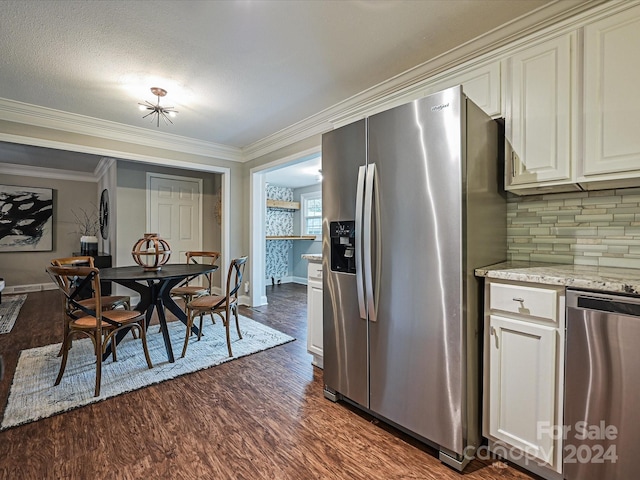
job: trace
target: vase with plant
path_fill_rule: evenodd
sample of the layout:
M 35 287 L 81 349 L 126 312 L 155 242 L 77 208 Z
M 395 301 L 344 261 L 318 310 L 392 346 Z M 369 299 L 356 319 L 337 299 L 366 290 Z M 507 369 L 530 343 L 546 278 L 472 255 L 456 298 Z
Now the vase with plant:
M 77 211 L 72 209 L 72 214 L 74 215 L 76 226 L 76 230 L 74 233 L 81 235 L 80 242 L 81 250 L 81 255 L 97 255 L 98 251 L 98 240 L 97 236 L 99 229 L 99 219 L 97 209 L 94 204 L 91 209 L 79 208 Z

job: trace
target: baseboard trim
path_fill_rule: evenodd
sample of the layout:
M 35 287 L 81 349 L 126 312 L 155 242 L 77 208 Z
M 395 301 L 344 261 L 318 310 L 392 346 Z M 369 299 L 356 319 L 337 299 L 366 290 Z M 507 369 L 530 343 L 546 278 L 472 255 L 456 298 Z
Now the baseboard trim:
M 291 283 L 293 277 L 289 276 L 286 276 L 282 277 L 273 277 L 275 284 Z M 265 285 L 268 286 L 272 285 L 272 277 L 267 277 L 265 280 Z
M 57 288 L 56 283 L 44 283 L 40 284 L 21 285 L 11 286 L 6 286 L 2 293 L 9 295 L 14 294 L 36 292 L 48 290 L 56 290 Z
M 284 277 L 276 278 L 274 276 L 275 284 L 294 283 L 306 285 L 307 283 L 307 277 L 289 276 Z M 265 279 L 265 285 L 270 287 L 271 283 L 271 277 Z

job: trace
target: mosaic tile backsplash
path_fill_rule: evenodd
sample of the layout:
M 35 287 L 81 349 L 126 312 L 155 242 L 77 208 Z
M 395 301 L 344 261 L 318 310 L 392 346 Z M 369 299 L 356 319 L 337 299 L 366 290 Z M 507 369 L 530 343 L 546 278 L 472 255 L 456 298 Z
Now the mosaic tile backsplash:
M 507 232 L 508 260 L 520 260 L 613 267 L 640 268 L 640 188 L 523 196 L 510 195 L 507 202 Z

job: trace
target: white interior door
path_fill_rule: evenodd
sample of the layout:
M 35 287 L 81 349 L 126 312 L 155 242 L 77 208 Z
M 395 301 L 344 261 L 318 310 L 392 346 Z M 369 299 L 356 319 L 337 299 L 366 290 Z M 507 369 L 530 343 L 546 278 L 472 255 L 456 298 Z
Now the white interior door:
M 147 173 L 148 206 L 148 232 L 157 233 L 168 242 L 172 251 L 170 263 L 183 263 L 185 259 L 185 252 L 191 250 L 202 250 L 202 179 Z

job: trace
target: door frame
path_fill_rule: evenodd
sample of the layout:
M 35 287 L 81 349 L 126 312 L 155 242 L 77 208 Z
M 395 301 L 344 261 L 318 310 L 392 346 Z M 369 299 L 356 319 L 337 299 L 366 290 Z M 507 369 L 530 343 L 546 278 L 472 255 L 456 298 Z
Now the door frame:
M 251 262 L 251 275 L 252 287 L 249 294 L 249 302 L 251 306 L 255 307 L 267 304 L 265 273 L 266 199 L 266 173 L 280 168 L 309 160 L 321 153 L 321 146 L 314 147 L 250 169 L 250 240 Z

